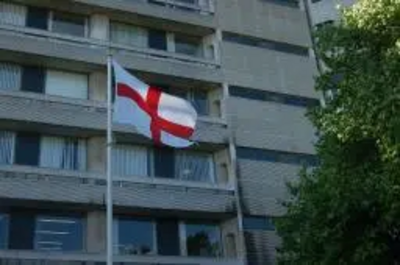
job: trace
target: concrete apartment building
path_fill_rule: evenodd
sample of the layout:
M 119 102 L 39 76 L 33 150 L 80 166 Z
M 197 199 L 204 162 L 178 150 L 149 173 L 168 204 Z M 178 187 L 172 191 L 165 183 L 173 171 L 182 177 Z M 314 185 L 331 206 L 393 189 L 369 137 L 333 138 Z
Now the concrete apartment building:
M 200 116 L 194 140 L 198 143 L 190 149 L 176 150 L 155 146 L 130 127 L 116 124 L 114 128 L 113 183 L 115 264 L 134 265 L 239 265 L 244 264 L 257 265 L 274 264 L 279 243 L 272 221 L 284 212 L 280 201 L 286 197 L 285 182 L 295 179 L 301 166 L 315 164 L 314 148 L 315 134 L 310 122 L 304 117 L 307 105 L 318 104 L 318 96 L 313 90 L 313 77 L 316 73 L 315 59 L 310 54 L 310 34 L 304 4 L 295 0 L 0 0 L 0 265 L 43 265 L 96 265 L 105 264 L 106 235 L 105 214 L 106 57 L 110 49 L 118 62 L 138 77 L 169 92 L 192 101 Z

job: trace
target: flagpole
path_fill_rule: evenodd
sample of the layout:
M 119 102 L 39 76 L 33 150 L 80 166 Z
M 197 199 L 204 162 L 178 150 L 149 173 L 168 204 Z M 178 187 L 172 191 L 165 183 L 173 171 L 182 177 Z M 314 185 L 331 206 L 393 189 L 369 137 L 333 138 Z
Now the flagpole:
M 106 208 L 106 212 L 107 234 L 107 265 L 113 265 L 113 230 L 112 232 L 113 226 L 112 224 L 113 220 L 113 213 L 112 190 L 112 163 L 111 161 L 112 151 L 112 105 L 112 58 L 111 53 L 109 53 L 107 59 L 107 185 Z

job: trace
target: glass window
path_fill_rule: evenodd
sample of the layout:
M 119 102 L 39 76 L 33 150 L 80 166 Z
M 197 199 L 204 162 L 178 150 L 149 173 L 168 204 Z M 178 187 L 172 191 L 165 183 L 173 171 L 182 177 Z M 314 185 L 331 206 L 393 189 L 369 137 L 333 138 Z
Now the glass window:
M 15 152 L 15 157 L 14 162 L 19 165 L 38 166 L 39 164 L 40 139 L 40 135 L 35 133 L 22 132 L 18 132 L 16 137 Z
M 21 86 L 21 82 L 22 68 L 18 65 L 11 64 L 5 63 L 0 63 L 0 90 L 19 90 Z
M 187 55 L 199 57 L 202 57 L 201 43 L 201 39 L 196 37 L 187 36 L 179 35 L 175 35 L 175 52 Z
M 52 26 L 51 31 L 58 33 L 71 35 L 76 36 L 84 37 L 85 35 L 85 24 L 86 20 L 85 17 L 79 15 L 63 13 L 55 12 L 53 13 Z
M 243 221 L 243 225 L 245 230 L 263 230 L 272 231 L 275 229 L 271 219 L 266 217 L 257 217 L 251 216 L 253 217 L 245 217 Z
M 83 139 L 72 138 L 54 137 L 41 137 L 40 160 L 40 166 L 54 168 L 72 170 L 86 170 L 86 141 Z
M 140 255 L 155 254 L 155 230 L 153 222 L 145 220 L 137 220 L 126 218 L 120 218 L 115 222 L 114 231 L 114 242 L 116 250 L 116 253 L 120 254 L 133 255 Z
M 118 145 L 113 149 L 112 160 L 113 168 L 113 173 L 119 176 L 149 176 L 149 165 L 148 161 L 150 156 L 146 147 L 129 145 Z
M 133 46 L 145 47 L 146 46 L 147 36 L 145 29 L 136 26 L 119 23 L 111 23 L 110 33 L 111 41 L 116 43 L 128 45 Z
M 166 32 L 161 30 L 149 30 L 148 35 L 148 47 L 153 49 L 162 50 L 167 50 L 167 39 Z
M 7 214 L 1 213 L 0 214 L 0 249 L 5 249 L 7 248 L 8 236 L 8 228 L 9 218 Z
M 208 91 L 199 89 L 197 89 L 192 91 L 192 95 L 190 100 L 196 110 L 200 116 L 206 116 L 210 113 L 209 112 Z
M 46 94 L 72 98 L 84 99 L 88 99 L 88 75 L 84 73 L 78 73 L 72 72 L 51 70 L 47 70 L 45 86 L 45 90 Z
M 188 256 L 216 257 L 220 257 L 222 252 L 221 245 L 221 238 L 219 229 L 216 225 L 210 224 L 196 224 L 186 224 L 186 242 L 187 252 Z
M 12 156 L 14 145 L 15 140 L 15 136 L 14 133 L 5 131 L 0 131 L 0 165 L 11 164 L 12 164 Z
M 24 26 L 25 24 L 26 15 L 27 11 L 25 6 L 13 4 L 12 3 L 0 2 L 0 24 L 8 24 L 20 26 Z
M 83 234 L 84 226 L 82 218 L 78 217 L 67 216 L 58 216 L 42 215 L 36 217 L 36 226 L 34 240 L 34 246 L 35 250 L 56 251 L 79 251 L 83 250 Z
M 176 151 L 175 170 L 175 174 L 178 179 L 183 180 L 195 181 L 204 182 L 213 182 L 214 179 L 213 160 L 212 154 L 196 152 L 180 151 Z

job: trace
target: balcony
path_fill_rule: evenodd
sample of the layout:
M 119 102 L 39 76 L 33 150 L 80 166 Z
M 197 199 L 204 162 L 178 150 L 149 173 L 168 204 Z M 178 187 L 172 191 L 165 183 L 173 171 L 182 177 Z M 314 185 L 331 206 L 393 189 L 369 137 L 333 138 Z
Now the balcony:
M 110 49 L 113 53 L 115 58 L 126 67 L 140 71 L 171 76 L 175 76 L 218 83 L 221 83 L 221 71 L 218 63 L 213 59 L 209 59 L 142 47 L 138 47 L 112 43 L 108 41 L 89 38 L 66 35 L 48 31 L 18 26 L 0 24 L 0 53 L 3 59 L 7 60 L 10 52 L 29 54 L 47 57 L 78 61 L 98 65 L 105 65 L 107 53 Z
M 215 0 L 120 0 L 116 1 L 100 0 L 73 0 L 74 3 L 82 4 L 82 10 L 100 11 L 105 8 L 119 12 L 127 12 L 155 18 L 161 19 L 210 28 L 215 28 L 217 24 L 214 14 L 215 10 Z
M 235 203 L 234 188 L 227 184 L 213 184 L 192 182 L 179 180 L 138 177 L 113 177 L 113 200 L 115 206 L 137 208 L 215 213 L 216 214 L 231 213 L 235 211 Z M 0 194 L 3 199 L 12 199 L 72 203 L 91 205 L 103 205 L 106 191 L 106 186 L 105 176 L 99 173 L 86 172 L 13 165 L 2 165 L 0 169 Z
M 0 250 L 0 263 L 6 265 L 12 264 L 29 265 L 49 264 L 66 265 L 94 265 L 105 264 L 106 258 L 104 254 L 74 254 L 54 253 L 27 251 L 18 251 Z M 179 265 L 244 265 L 244 262 L 239 259 L 216 259 L 204 258 L 155 256 L 115 256 L 113 261 L 121 265 L 172 265 L 170 264 Z
M 17 91 L 13 92 L 0 91 L 0 119 L 4 125 L 8 121 L 13 121 L 26 122 L 19 125 L 26 127 L 28 122 L 32 128 L 39 131 L 43 130 L 47 130 L 52 127 L 58 127 L 64 130 L 74 131 L 78 130 L 80 133 L 93 134 L 105 133 L 106 127 L 106 103 L 86 100 L 73 99 L 41 94 L 27 93 Z M 218 118 L 206 117 L 200 117 L 197 126 L 193 140 L 210 144 L 218 145 L 225 144 L 228 136 L 228 131 L 225 122 Z M 122 134 L 134 134 L 131 138 L 138 138 L 135 130 L 132 126 L 120 125 L 115 125 L 114 132 Z M 13 127 L 20 129 L 18 124 L 14 124 Z M 42 125 L 47 123 L 47 127 Z

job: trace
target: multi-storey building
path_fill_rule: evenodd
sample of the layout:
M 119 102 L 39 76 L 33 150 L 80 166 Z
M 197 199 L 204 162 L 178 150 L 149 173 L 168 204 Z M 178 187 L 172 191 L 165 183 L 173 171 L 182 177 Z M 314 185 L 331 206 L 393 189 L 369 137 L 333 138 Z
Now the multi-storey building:
M 314 130 L 304 114 L 308 105 L 318 103 L 318 96 L 313 90 L 313 77 L 316 73 L 315 61 L 310 55 L 310 36 L 304 4 L 292 0 L 9 0 L 0 0 L 0 264 L 36 264 L 85 265 L 105 264 L 106 234 L 105 200 L 106 98 L 106 56 L 110 51 L 120 64 L 148 83 L 157 85 L 165 91 L 188 99 L 194 104 L 200 116 L 194 139 L 198 144 L 189 149 L 180 150 L 158 147 L 139 135 L 131 127 L 115 124 L 113 161 L 114 247 L 116 264 L 177 264 L 206 265 L 273 264 L 279 242 L 272 221 L 284 212 L 280 201 L 286 197 L 285 181 L 294 180 L 302 164 L 314 164 Z

